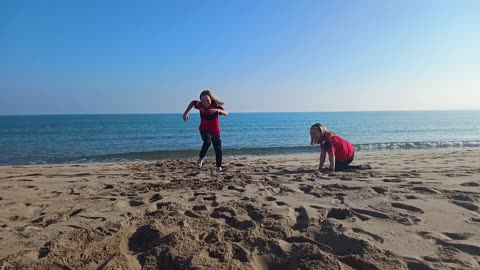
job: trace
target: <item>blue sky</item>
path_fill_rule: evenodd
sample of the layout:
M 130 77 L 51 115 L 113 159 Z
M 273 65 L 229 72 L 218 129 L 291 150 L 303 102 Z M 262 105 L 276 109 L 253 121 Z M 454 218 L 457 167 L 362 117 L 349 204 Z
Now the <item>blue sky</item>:
M 288 111 L 424 110 L 429 109 L 480 109 L 480 1 L 443 1 L 439 0 L 369 1 L 286 1 L 282 0 L 262 1 L 124 1 L 20 1 L 2 0 L 0 6 L 0 114 L 127 113 L 181 112 L 204 89 L 212 89 L 226 104 L 226 108 L 231 112 Z

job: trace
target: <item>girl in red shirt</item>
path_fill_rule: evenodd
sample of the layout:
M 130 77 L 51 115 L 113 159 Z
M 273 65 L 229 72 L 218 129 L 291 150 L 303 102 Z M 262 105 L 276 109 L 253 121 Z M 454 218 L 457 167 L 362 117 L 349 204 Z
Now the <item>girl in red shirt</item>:
M 330 131 L 324 126 L 318 123 L 315 124 L 310 127 L 311 145 L 319 144 L 321 148 L 319 171 L 322 169 L 326 158 L 326 154 L 328 153 L 330 166 L 329 167 L 330 170 L 335 171 L 343 170 L 355 167 L 357 167 L 348 165 L 354 160 L 354 149 L 353 145 L 339 136 L 334 133 L 335 132 Z
M 222 155 L 219 120 L 219 115 L 227 116 L 228 114 L 223 108 L 224 103 L 220 100 L 209 90 L 201 91 L 200 97 L 200 101 L 195 100 L 190 103 L 183 115 L 183 119 L 185 122 L 189 120 L 188 112 L 193 108 L 199 109 L 200 113 L 201 121 L 199 129 L 203 142 L 197 163 L 198 167 L 202 167 L 204 158 L 209 148 L 213 142 L 216 158 L 216 168 L 218 171 L 222 171 L 221 165 L 222 163 Z

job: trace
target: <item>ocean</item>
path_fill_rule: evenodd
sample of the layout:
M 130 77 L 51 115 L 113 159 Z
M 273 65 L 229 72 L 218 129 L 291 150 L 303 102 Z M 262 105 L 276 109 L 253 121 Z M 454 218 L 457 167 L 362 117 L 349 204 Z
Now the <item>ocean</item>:
M 181 114 L 52 115 L 18 116 L 0 116 L 0 165 L 99 162 L 191 158 L 196 158 L 202 143 L 198 130 L 200 118 L 197 113 L 190 113 L 190 122 L 183 122 Z M 232 113 L 227 117 L 221 117 L 222 141 L 225 156 L 249 156 L 279 154 L 314 153 L 319 151 L 318 146 L 310 146 L 309 129 L 313 123 L 320 122 L 339 135 L 354 144 L 356 151 L 382 151 L 461 147 L 480 147 L 480 111 L 401 111 L 397 112 L 316 112 L 294 113 Z M 213 156 L 213 148 L 208 153 Z

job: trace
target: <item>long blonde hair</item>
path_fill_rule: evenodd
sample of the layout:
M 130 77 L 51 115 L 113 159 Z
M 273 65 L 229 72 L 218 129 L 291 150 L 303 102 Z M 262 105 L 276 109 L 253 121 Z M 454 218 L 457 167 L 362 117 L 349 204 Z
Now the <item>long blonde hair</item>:
M 203 96 L 209 96 L 211 100 L 213 105 L 218 106 L 223 106 L 224 104 L 224 102 L 223 102 L 217 97 L 209 90 L 205 90 L 201 92 L 200 97 L 200 101 L 202 97 Z
M 321 138 L 323 138 L 327 135 L 332 136 L 336 136 L 336 133 L 332 131 L 329 131 L 326 127 L 319 123 L 316 123 L 312 125 L 310 129 L 319 129 L 321 133 Z M 318 142 L 321 144 L 322 142 L 323 141 Z M 313 141 L 311 143 L 313 146 Z

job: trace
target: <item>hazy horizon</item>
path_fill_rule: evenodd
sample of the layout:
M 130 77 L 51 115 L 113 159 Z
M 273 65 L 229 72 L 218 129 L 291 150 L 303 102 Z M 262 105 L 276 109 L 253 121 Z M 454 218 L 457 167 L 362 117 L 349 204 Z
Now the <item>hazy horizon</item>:
M 229 113 L 242 114 L 252 114 L 259 113 L 263 114 L 276 113 L 339 113 L 368 112 L 431 112 L 460 111 L 480 111 L 480 109 L 471 109 L 447 110 L 449 109 L 441 110 L 430 110 L 373 110 L 343 111 L 250 111 L 246 112 L 240 111 L 229 111 Z M 183 114 L 183 110 L 182 112 L 141 112 L 119 113 L 76 113 L 54 114 L 56 113 L 48 114 L 0 114 L 0 116 L 52 116 L 59 115 L 57 116 L 68 115 L 127 115 L 150 114 L 176 114 L 180 115 Z M 198 111 L 193 109 L 188 113 L 193 114 L 198 114 Z

